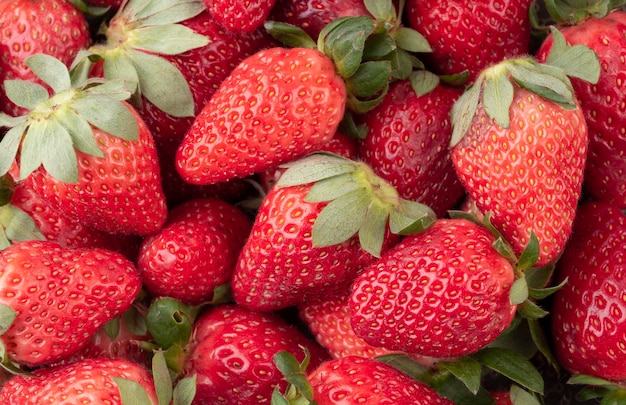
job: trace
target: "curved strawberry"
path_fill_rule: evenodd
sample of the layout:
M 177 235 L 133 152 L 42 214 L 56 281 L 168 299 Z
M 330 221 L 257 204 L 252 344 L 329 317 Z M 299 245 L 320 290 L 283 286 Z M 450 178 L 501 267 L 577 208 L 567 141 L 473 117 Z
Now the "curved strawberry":
M 54 242 L 38 241 L 25 241 L 13 245 L 0 252 L 0 303 L 9 308 L 8 312 L 16 317 L 0 338 L 6 349 L 6 353 L 10 361 L 33 367 L 57 361 L 83 348 L 96 331 L 111 319 L 119 316 L 129 308 L 141 288 L 141 278 L 133 263 L 120 254 L 100 249 L 81 250 L 64 248 Z
M 492 246 L 496 239 L 486 228 L 464 219 L 441 219 L 423 232 L 407 237 L 375 262 L 356 278 L 352 286 L 351 301 L 351 323 L 356 334 L 370 344 L 390 349 L 436 357 L 456 357 L 473 353 L 490 343 L 510 325 L 517 307 L 510 300 L 510 291 L 515 278 L 513 265 Z

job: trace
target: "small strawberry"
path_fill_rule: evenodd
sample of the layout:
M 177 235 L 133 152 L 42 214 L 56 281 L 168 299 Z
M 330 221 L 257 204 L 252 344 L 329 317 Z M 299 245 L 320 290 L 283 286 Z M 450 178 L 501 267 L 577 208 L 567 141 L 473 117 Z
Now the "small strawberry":
M 24 113 L 24 107 L 15 105 L 5 92 L 4 82 L 8 79 L 16 79 L 33 81 L 43 84 L 33 73 L 25 63 L 26 58 L 38 53 L 42 53 L 55 57 L 68 66 L 72 63 L 78 52 L 89 45 L 91 41 L 87 20 L 83 14 L 68 0 L 15 0 L 0 2 L 0 110 L 15 117 Z
M 415 90 L 408 79 L 394 83 L 381 103 L 368 113 L 364 120 L 368 135 L 359 143 L 359 157 L 379 175 L 395 187 L 403 198 L 420 202 L 431 207 L 439 217 L 444 216 L 449 209 L 453 208 L 464 194 L 464 189 L 457 176 L 450 157 L 449 143 L 452 133 L 449 115 L 452 106 L 461 93 L 459 90 L 442 84 L 422 88 L 419 80 L 415 80 Z
M 529 18 L 529 11 L 532 0 L 490 0 L 486 1 L 466 0 L 451 0 L 444 2 L 433 0 L 409 0 L 406 5 L 407 17 L 410 26 L 422 34 L 431 46 L 433 52 L 425 56 L 430 68 L 437 73 L 445 75 L 458 74 L 468 70 L 469 80 L 473 81 L 481 70 L 504 59 L 528 54 L 531 36 L 531 26 Z
M 351 300 L 351 323 L 356 334 L 370 344 L 385 348 L 436 357 L 456 357 L 473 353 L 490 343 L 510 325 L 516 310 L 516 305 L 511 303 L 510 293 L 515 277 L 513 265 L 492 246 L 497 238 L 486 228 L 464 219 L 441 219 L 420 234 L 408 236 L 357 277 L 352 285 Z
M 0 302 L 3 306 L 3 323 L 6 328 L 0 338 L 6 349 L 6 354 L 11 362 L 33 367 L 61 360 L 84 347 L 99 328 L 128 309 L 139 292 L 141 285 L 140 276 L 133 263 L 120 254 L 100 249 L 81 250 L 64 248 L 54 242 L 40 241 L 26 241 L 14 244 L 0 252 Z
M 274 388 L 278 386 L 283 388 L 287 385 L 282 379 L 282 375 L 273 362 L 273 356 L 280 351 L 302 353 L 301 347 L 305 347 L 311 354 L 313 367 L 328 359 L 327 355 L 318 345 L 311 341 L 300 331 L 275 314 L 252 312 L 238 306 L 226 305 L 212 308 L 196 320 L 190 344 L 187 350 L 189 354 L 185 367 L 185 375 L 190 376 L 195 374 L 197 379 L 197 393 L 193 403 L 198 404 L 230 403 L 235 404 L 269 404 Z
M 262 26 L 270 13 L 276 0 L 203 0 L 212 16 L 225 28 L 229 31 L 237 33 L 246 33 L 251 32 Z
M 564 21 L 562 17 L 557 20 L 561 25 L 559 29 L 567 43 L 571 45 L 584 45 L 595 51 L 600 60 L 601 71 L 597 83 L 590 83 L 583 80 L 573 79 L 572 84 L 580 103 L 589 130 L 589 146 L 583 189 L 595 199 L 604 201 L 626 209 L 626 136 L 623 129 L 626 125 L 626 112 L 623 106 L 626 102 L 626 84 L 622 78 L 626 71 L 626 66 L 621 54 L 626 45 L 624 33 L 626 29 L 626 11 L 615 11 L 608 14 L 596 15 L 599 7 L 587 12 L 567 13 L 571 19 Z M 537 53 L 537 58 L 541 61 L 552 61 L 548 56 L 554 42 L 554 36 L 549 36 L 543 43 Z
M 234 206 L 217 199 L 193 199 L 171 210 L 167 224 L 157 233 L 145 239 L 142 244 L 137 264 L 142 276 L 145 288 L 154 296 L 169 296 L 189 305 L 195 305 L 212 300 L 214 289 L 230 282 L 237 258 L 251 228 L 251 221 L 243 212 Z
M 571 239 L 557 265 L 557 276 L 559 281 L 567 279 L 567 283 L 555 294 L 552 310 L 552 340 L 560 363 L 572 373 L 580 373 L 615 381 L 623 381 L 626 377 L 625 331 L 623 319 L 626 312 L 626 304 L 624 300 L 624 291 L 626 287 L 626 215 L 616 207 L 602 202 L 588 202 L 581 205 L 578 211 Z
M 88 359 L 68 365 L 44 368 L 34 371 L 32 375 L 23 375 L 14 377 L 5 384 L 0 392 L 0 402 L 9 405 L 40 405 L 45 403 L 68 404 L 101 404 L 120 405 L 132 403 L 138 405 L 155 405 L 159 403 L 152 375 L 142 366 L 124 359 L 99 359 Z
M 452 111 L 453 132 L 452 141 L 452 160 L 461 181 L 481 212 L 491 214 L 491 221 L 518 255 L 525 249 L 533 232 L 539 241 L 540 255 L 536 266 L 542 266 L 554 261 L 562 251 L 569 235 L 580 195 L 588 143 L 587 127 L 567 74 L 571 74 L 592 82 L 596 80 L 599 70 L 597 58 L 589 49 L 565 47 L 556 50 L 560 56 L 554 65 L 541 64 L 528 57 L 511 59 L 492 66 L 481 73 L 474 84 L 456 103 Z

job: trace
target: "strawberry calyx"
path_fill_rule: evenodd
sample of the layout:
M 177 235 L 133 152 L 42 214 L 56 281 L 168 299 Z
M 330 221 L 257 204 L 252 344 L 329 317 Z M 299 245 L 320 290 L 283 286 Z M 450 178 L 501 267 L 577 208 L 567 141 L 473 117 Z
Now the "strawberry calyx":
M 395 188 L 377 175 L 365 163 L 351 160 L 334 154 L 321 152 L 312 154 L 283 166 L 287 168 L 277 183 L 275 187 L 286 187 L 314 183 L 304 200 L 310 202 L 328 202 L 315 221 L 312 233 L 313 246 L 329 246 L 339 244 L 358 234 L 360 244 L 363 249 L 376 257 L 380 257 L 387 226 L 393 234 L 406 235 L 422 231 L 433 223 L 436 217 L 432 209 L 423 204 L 401 198 Z
M 621 383 L 604 379 L 599 377 L 582 374 L 575 374 L 568 379 L 567 384 L 584 386 L 578 394 L 582 401 L 595 400 L 601 400 L 601 403 L 614 404 L 621 404 L 626 402 L 626 387 Z
M 294 355 L 287 351 L 281 351 L 276 353 L 273 357 L 273 361 L 288 383 L 288 385 L 284 392 L 280 392 L 279 387 L 275 387 L 271 399 L 271 405 L 315 405 L 313 390 L 306 376 L 308 366 L 310 362 L 310 353 L 306 347 L 300 346 L 305 354 L 302 362 L 299 362 Z
M 8 355 L 4 341 L 1 337 L 10 327 L 13 323 L 17 315 L 16 311 L 8 305 L 0 303 L 0 367 L 12 374 L 29 374 L 28 370 L 23 370 L 19 365 L 11 361 Z
M 574 25 L 590 18 L 602 18 L 606 16 L 612 11 L 626 4 L 626 0 L 601 0 L 592 2 L 587 0 L 545 0 L 545 8 L 549 15 L 557 25 Z M 533 21 L 537 21 L 537 18 L 532 18 Z M 535 9 L 531 8 L 532 11 L 536 13 Z M 544 27 L 539 27 L 535 26 L 535 28 L 546 28 Z
M 41 240 L 45 239 L 37 227 L 32 217 L 15 205 L 11 204 L 11 200 L 14 192 L 15 182 L 11 174 L 7 173 L 0 177 L 0 251 L 6 248 L 14 242 L 37 239 Z
M 554 44 L 545 63 L 540 63 L 530 57 L 524 57 L 508 59 L 483 70 L 474 83 L 454 104 L 451 113 L 453 132 L 450 145 L 455 146 L 466 134 L 480 102 L 489 117 L 502 128 L 510 128 L 510 109 L 513 99 L 514 85 L 528 90 L 567 109 L 576 109 L 576 100 L 570 77 L 576 78 L 593 83 L 597 82 L 600 72 L 599 60 L 594 51 L 583 45 L 569 46 L 560 32 L 552 26 L 551 30 L 554 37 Z
M 133 102 L 140 105 L 142 96 L 163 111 L 175 117 L 194 116 L 195 104 L 188 84 L 182 73 L 172 64 L 160 55 L 177 55 L 209 44 L 208 38 L 179 23 L 195 16 L 207 9 L 201 0 L 180 1 L 172 0 L 131 0 L 122 5 L 108 23 L 103 23 L 101 30 L 107 40 L 93 45 L 87 50 L 80 53 L 73 65 L 83 65 L 81 69 L 90 69 L 94 62 L 102 62 L 104 77 L 110 80 L 122 80 L 128 83 L 133 93 Z

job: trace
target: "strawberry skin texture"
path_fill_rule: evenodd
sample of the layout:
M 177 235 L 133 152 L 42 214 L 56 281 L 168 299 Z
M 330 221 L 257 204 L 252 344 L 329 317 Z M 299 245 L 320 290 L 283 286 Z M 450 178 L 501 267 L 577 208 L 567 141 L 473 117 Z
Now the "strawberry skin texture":
M 193 184 L 209 184 L 249 175 L 305 155 L 318 149 L 333 136 L 343 116 L 346 99 L 345 83 L 335 72 L 333 62 L 317 50 L 302 48 L 272 48 L 258 52 L 241 62 L 222 83 L 220 87 L 197 117 L 179 147 L 176 157 L 177 169 L 184 180 Z
M 309 339 L 300 331 L 275 314 L 254 312 L 235 305 L 225 305 L 216 307 L 205 313 L 196 321 L 188 350 L 189 354 L 186 364 L 186 376 L 197 375 L 197 391 L 193 404 L 202 405 L 222 403 L 241 404 L 269 404 L 273 389 L 278 385 L 283 392 L 287 384 L 273 362 L 273 355 L 286 349 L 302 362 L 304 354 L 301 346 L 306 347 L 311 355 L 311 367 L 316 367 L 328 358 L 327 354 L 314 342 Z
M 450 158 L 449 144 L 452 133 L 449 115 L 453 104 L 460 95 L 460 90 L 440 85 L 426 95 L 417 96 L 408 81 L 399 81 L 392 86 L 382 103 L 368 114 L 365 121 L 368 131 L 366 138 L 360 141 L 359 155 L 377 174 L 393 185 L 403 198 L 423 203 L 435 211 L 440 218 L 458 202 L 464 194 L 464 189 L 457 176 Z
M 453 405 L 450 400 L 440 397 L 435 390 L 416 380 L 387 364 L 373 359 L 362 358 L 357 356 L 349 356 L 344 358 L 329 361 L 324 363 L 307 376 L 313 388 L 315 401 L 319 405 L 355 405 L 367 403 L 386 405 L 406 404 L 419 405 Z
M 594 50 L 600 59 L 601 72 L 597 84 L 592 84 L 573 78 L 572 83 L 586 120 L 589 132 L 589 148 L 583 189 L 594 198 L 615 205 L 620 208 L 626 208 L 626 133 L 623 129 L 626 125 L 626 82 L 624 78 L 626 71 L 626 62 L 623 56 L 623 50 L 626 46 L 626 12 L 616 11 L 603 18 L 591 18 L 577 25 L 559 28 L 568 43 L 585 45 Z M 551 35 L 541 46 L 536 56 L 540 60 L 545 60 L 553 43 Z
M 84 16 L 69 0 L 13 0 L 0 3 L 0 85 L 2 89 L 0 93 L 0 109 L 8 114 L 16 116 L 24 113 L 24 109 L 15 105 L 9 100 L 4 91 L 4 81 L 8 79 L 18 79 L 34 81 L 43 84 L 24 63 L 25 59 L 37 53 L 42 53 L 53 56 L 69 66 L 75 57 L 79 50 L 86 48 L 91 42 L 88 24 Z
M 364 271 L 354 281 L 350 300 L 351 322 L 356 334 L 371 345 L 434 357 L 455 357 L 474 353 L 495 339 L 511 323 L 517 307 L 509 302 L 509 292 L 514 280 L 514 270 L 511 264 L 493 248 L 494 236 L 485 228 L 463 219 L 453 220 L 441 219 L 424 232 L 407 237 Z
M 53 242 L 39 241 L 28 241 L 15 244 L 0 252 L 0 302 L 12 308 L 17 314 L 15 321 L 2 337 L 9 357 L 17 363 L 33 367 L 54 362 L 72 354 L 84 347 L 97 330 L 110 320 L 120 315 L 128 309 L 141 289 L 141 279 L 132 262 L 120 254 L 101 249 L 66 249 Z
M 231 32 L 242 33 L 251 32 L 262 26 L 270 13 L 276 0 L 203 0 L 212 16 L 224 27 Z
M 452 159 L 460 179 L 479 210 L 484 213 L 491 212 L 491 222 L 511 245 L 515 254 L 519 256 L 528 243 L 531 229 L 539 240 L 540 252 L 536 266 L 545 265 L 555 260 L 562 251 L 569 236 L 581 192 L 581 188 L 588 146 L 588 132 L 581 109 L 567 110 L 526 90 L 516 87 L 510 112 L 511 124 L 508 129 L 501 128 L 487 117 L 484 108 L 480 104 L 468 132 L 452 150 Z
M 579 209 L 571 240 L 557 265 L 557 283 L 568 277 L 568 283 L 556 293 L 552 310 L 552 338 L 556 354 L 562 365 L 572 373 L 582 373 L 616 381 L 623 381 L 626 377 L 626 329 L 624 321 L 626 306 L 624 295 L 626 288 L 626 215 L 616 207 L 602 202 L 586 202 Z
M 127 141 L 94 128 L 94 136 L 106 157 L 96 157 L 77 151 L 79 181 L 74 184 L 63 183 L 52 177 L 41 167 L 32 173 L 33 181 L 33 188 L 56 208 L 65 213 L 68 217 L 77 219 L 86 225 L 113 234 L 133 234 L 143 236 L 159 231 L 166 219 L 167 207 L 162 188 L 157 153 L 152 136 L 145 124 L 134 109 L 128 105 L 137 120 L 140 135 L 136 141 Z
M 473 81 L 481 70 L 506 58 L 528 54 L 531 36 L 531 26 L 528 16 L 531 0 L 451 0 L 444 2 L 437 0 L 408 0 L 406 6 L 406 10 L 409 26 L 420 32 L 428 41 L 432 49 L 432 53 L 424 57 L 436 73 L 448 75 L 460 73 L 468 69 L 469 80 Z
M 88 359 L 67 365 L 39 369 L 34 371 L 32 376 L 17 375 L 4 385 L 0 393 L 0 403 L 10 405 L 39 405 L 49 403 L 61 405 L 93 404 L 122 405 L 119 390 L 113 378 L 122 378 L 137 382 L 145 389 L 152 404 L 157 405 L 158 401 L 152 376 L 146 369 L 139 365 L 130 361 L 122 359 Z
M 358 242 L 358 237 L 353 237 L 341 244 L 325 247 L 314 247 L 312 240 L 313 223 L 326 203 L 310 203 L 303 200 L 312 185 L 274 188 L 268 193 L 259 210 L 248 239 L 241 251 L 234 271 L 232 285 L 233 297 L 238 304 L 253 310 L 269 311 L 285 308 L 308 300 L 317 298 L 322 294 L 335 292 L 346 288 L 361 268 L 361 249 Z

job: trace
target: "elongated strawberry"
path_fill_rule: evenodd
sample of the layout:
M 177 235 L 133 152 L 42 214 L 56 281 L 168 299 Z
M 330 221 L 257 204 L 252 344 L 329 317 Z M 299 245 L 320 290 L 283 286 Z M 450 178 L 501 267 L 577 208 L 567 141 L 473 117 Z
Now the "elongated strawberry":
M 153 376 L 142 366 L 124 359 L 88 359 L 73 364 L 48 368 L 44 368 L 34 371 L 32 376 L 17 376 L 13 378 L 3 386 L 0 392 L 0 403 L 7 404 L 38 405 L 51 402 L 62 404 L 103 404 L 120 405 L 128 403 L 129 398 L 134 398 L 134 404 L 149 405 L 155 405 L 159 403 L 155 389 Z M 134 390 L 126 391 L 130 396 L 126 396 L 126 403 L 120 393 L 120 385 L 131 384 Z
M 531 36 L 531 25 L 528 16 L 532 0 L 491 0 L 487 1 L 463 0 L 454 0 L 443 3 L 435 0 L 408 0 L 406 7 L 409 25 L 424 35 L 432 48 L 432 52 L 426 58 L 434 72 L 446 75 L 462 73 L 466 69 L 469 73 L 469 80 L 473 81 L 481 70 L 506 58 L 520 56 L 528 54 Z
M 140 276 L 133 263 L 120 254 L 100 249 L 78 250 L 64 248 L 54 242 L 38 241 L 28 241 L 15 244 L 0 252 L 0 288 L 2 292 L 0 300 L 4 307 L 3 316 L 14 315 L 14 321 L 8 322 L 4 317 L 4 324 L 8 327 L 0 337 L 11 362 L 33 367 L 57 361 L 81 349 L 99 328 L 128 309 L 139 292 L 141 285 Z
M 351 322 L 356 334 L 372 345 L 435 357 L 454 357 L 473 353 L 494 340 L 512 321 L 516 308 L 509 296 L 515 278 L 513 265 L 498 253 L 492 245 L 496 239 L 486 228 L 463 219 L 453 220 L 442 219 L 421 233 L 407 237 L 357 277 L 352 286 L 351 301 Z
M 305 347 L 311 354 L 311 363 L 314 368 L 327 358 L 326 353 L 314 342 L 306 338 L 304 334 L 275 314 L 253 312 L 237 306 L 227 305 L 213 308 L 198 318 L 195 324 L 191 342 L 188 350 L 189 354 L 185 368 L 185 375 L 190 376 L 195 374 L 197 379 L 197 393 L 193 404 L 232 403 L 243 403 L 269 404 L 275 386 L 283 388 L 287 385 L 281 373 L 273 362 L 273 356 L 280 351 L 289 351 L 299 355 L 299 360 L 303 357 L 301 347 Z
M 458 100 L 453 110 L 452 160 L 460 179 L 479 210 L 484 213 L 491 212 L 491 221 L 511 245 L 515 254 L 519 255 L 529 242 L 531 231 L 535 234 L 539 242 L 541 252 L 536 266 L 540 266 L 554 261 L 562 251 L 569 235 L 580 195 L 588 143 L 587 127 L 567 74 L 571 73 L 591 82 L 596 81 L 599 70 L 597 57 L 588 49 L 564 47 L 556 51 L 561 56 L 557 65 L 540 64 L 530 58 L 511 59 L 484 70 L 477 79 L 473 87 Z
M 622 77 L 626 72 L 626 67 L 620 52 L 626 45 L 623 33 L 626 28 L 626 12 L 616 11 L 605 16 L 597 15 L 590 17 L 584 12 L 570 13 L 570 17 L 577 16 L 580 20 L 567 21 L 557 20 L 562 24 L 559 29 L 567 43 L 573 45 L 584 45 L 595 51 L 600 60 L 601 71 L 597 83 L 589 83 L 583 80 L 573 79 L 572 85 L 580 102 L 589 131 L 589 146 L 583 189 L 595 199 L 604 201 L 626 209 L 626 136 L 622 129 L 626 124 L 626 113 L 623 106 L 626 101 L 624 81 Z M 537 58 L 541 61 L 551 61 L 548 55 L 554 43 L 554 36 L 549 36 L 541 46 L 537 53 Z
M 237 33 L 253 31 L 262 26 L 270 13 L 276 0 L 204 0 L 208 10 L 220 24 L 228 30 Z
M 8 79 L 17 79 L 34 81 L 43 84 L 33 73 L 25 63 L 27 58 L 37 53 L 42 53 L 55 57 L 68 66 L 72 63 L 78 52 L 89 45 L 91 41 L 87 21 L 84 15 L 69 0 L 14 0 L 0 3 L 0 48 L 2 49 L 0 63 L 0 110 L 14 116 L 24 114 L 24 108 L 16 105 L 7 96 L 5 92 L 4 81 Z

